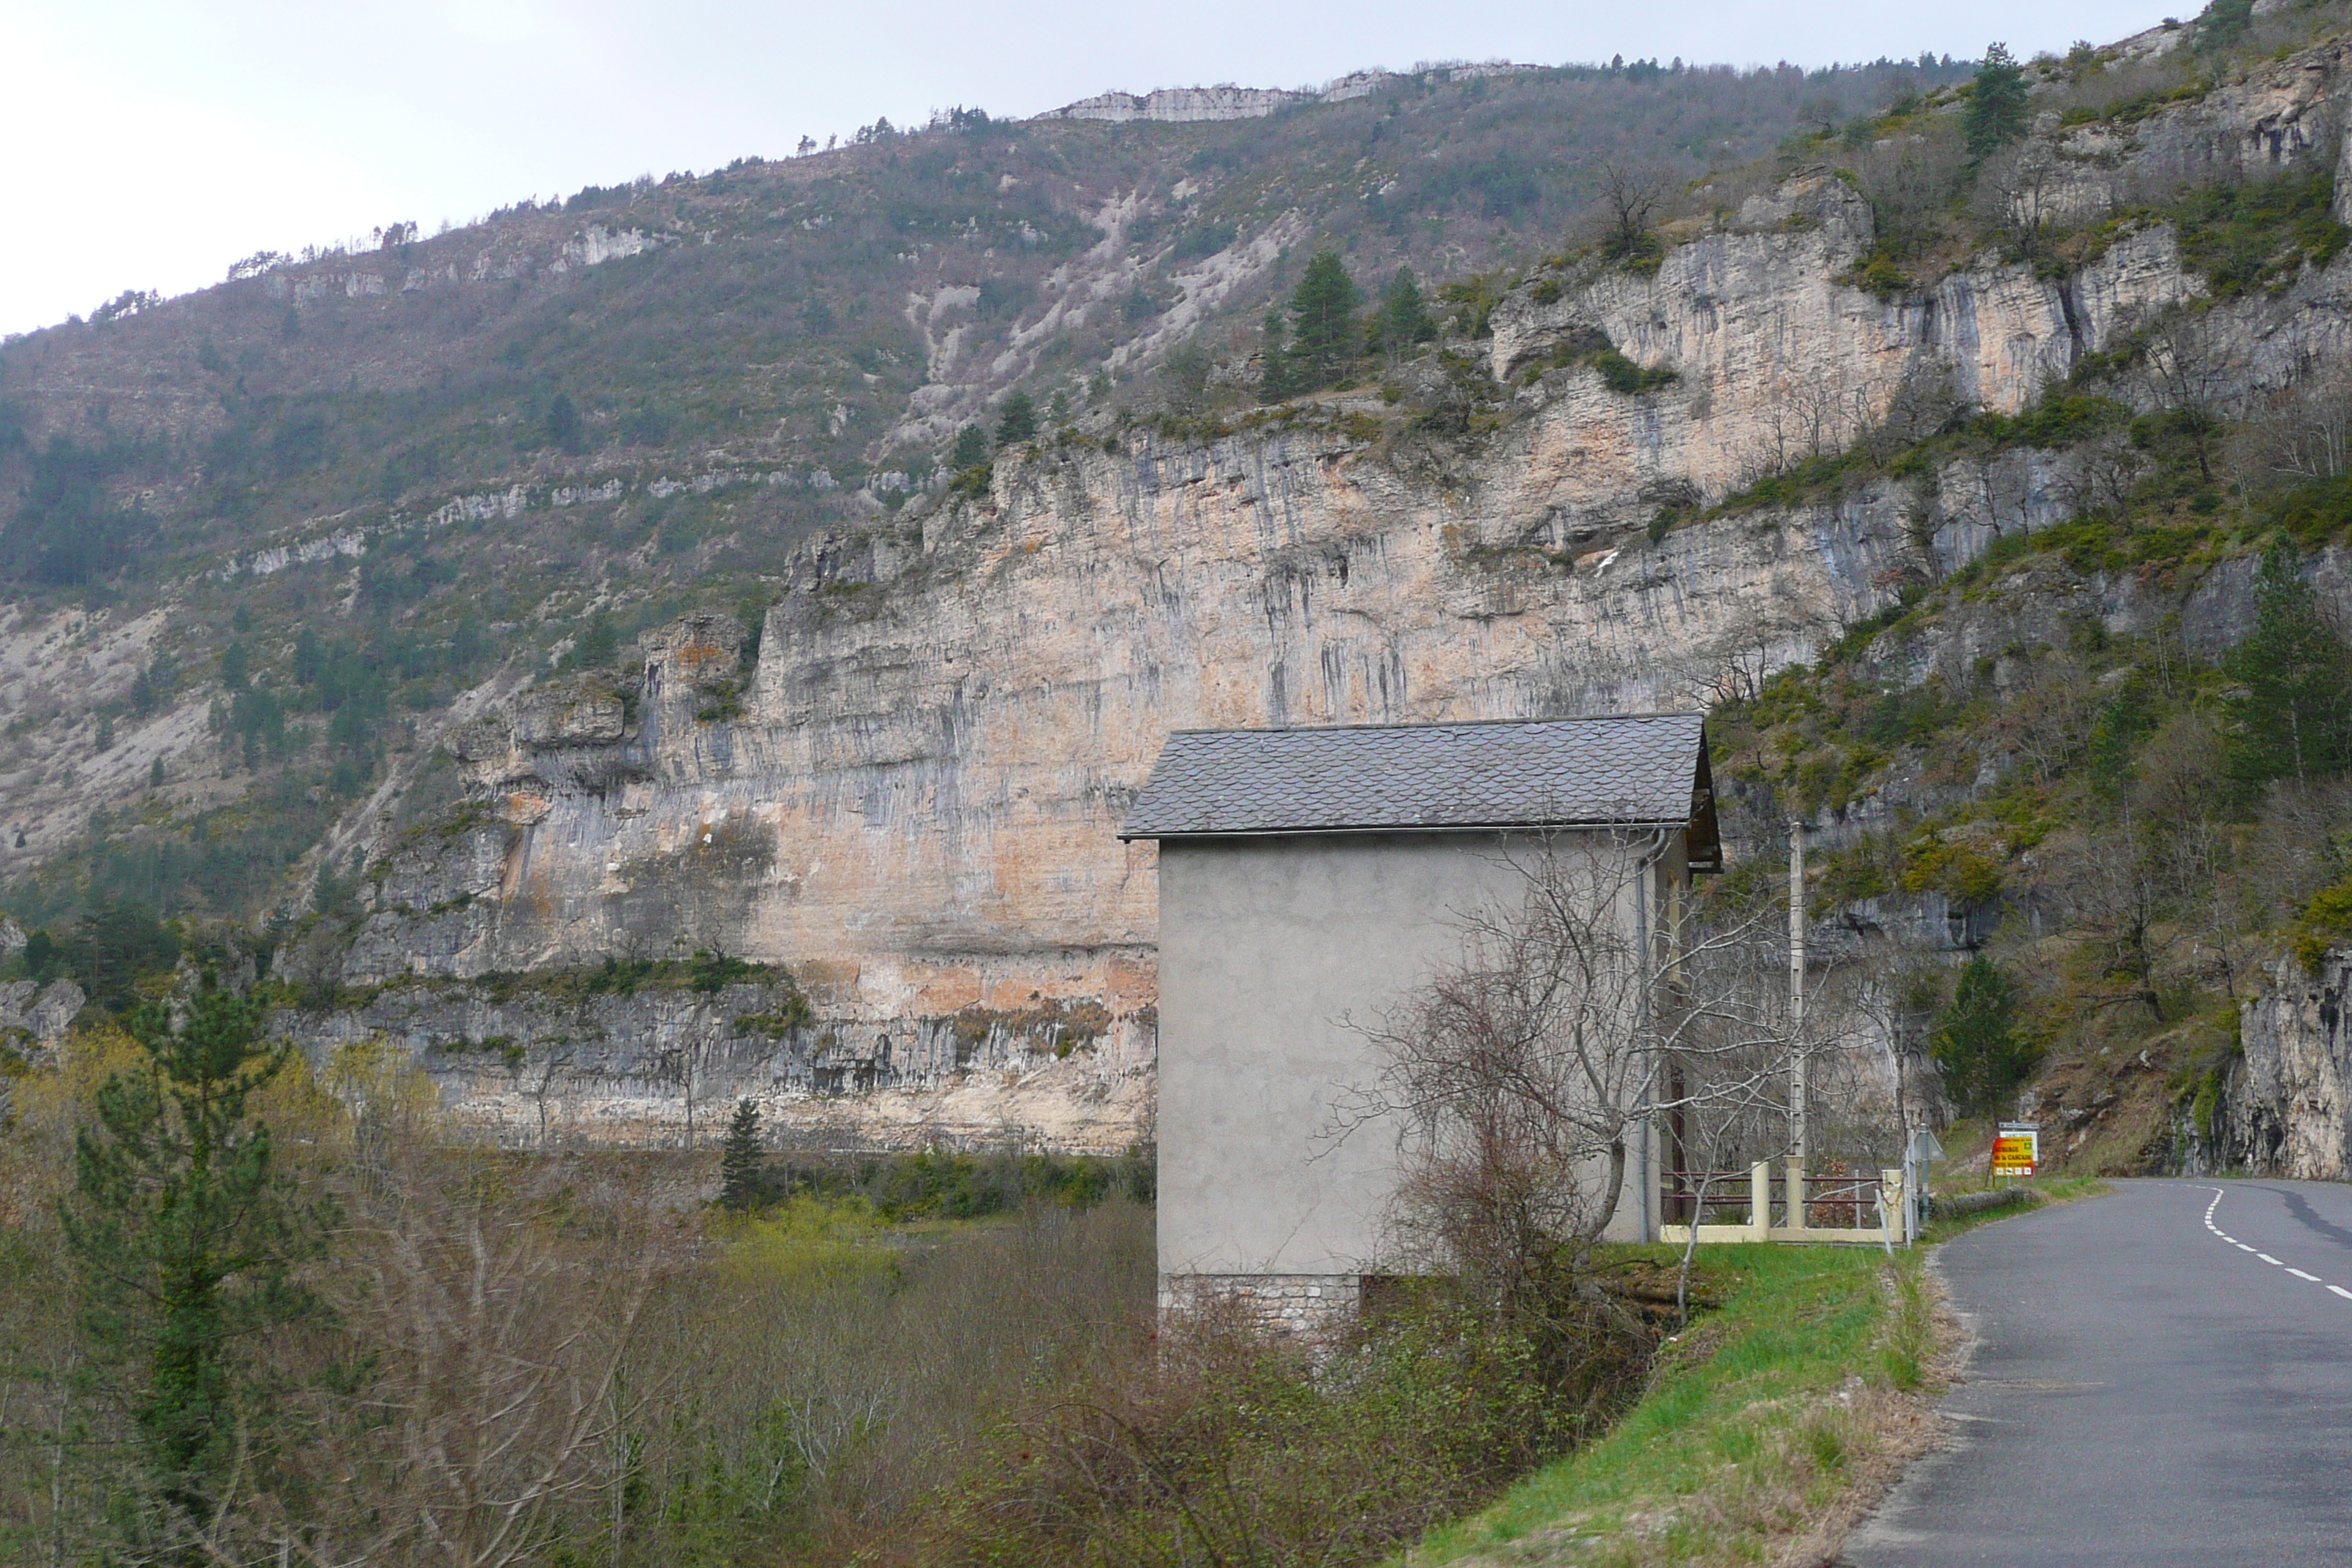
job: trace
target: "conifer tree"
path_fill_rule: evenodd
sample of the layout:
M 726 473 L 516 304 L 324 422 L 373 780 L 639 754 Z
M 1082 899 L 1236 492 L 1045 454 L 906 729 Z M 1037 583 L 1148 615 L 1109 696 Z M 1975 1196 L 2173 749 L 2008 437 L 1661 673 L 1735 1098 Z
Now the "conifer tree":
M 756 1200 L 764 1155 L 759 1109 L 750 1098 L 740 1100 L 722 1144 L 720 1205 L 737 1213 L 749 1209 Z
M 2022 138 L 2027 129 L 2028 92 L 2023 71 L 2000 42 L 1990 45 L 1974 77 L 1962 123 L 1963 141 L 1970 156 L 1980 160 L 2008 142 Z
M 1990 1111 L 2031 1072 L 2036 1058 L 2030 1043 L 2020 1039 L 2014 1027 L 2015 986 L 1991 959 L 1978 953 L 1960 971 L 1951 1003 L 1939 1014 L 1930 1033 L 1930 1048 L 1948 1097 L 1965 1111 Z
M 208 973 L 176 1020 L 170 1006 L 151 1003 L 131 1015 L 127 1027 L 147 1058 L 137 1068 L 110 1077 L 96 1094 L 97 1122 L 76 1132 L 74 1189 L 62 1206 L 63 1230 L 80 1280 L 79 1326 L 98 1373 L 127 1406 L 148 1474 L 163 1501 L 199 1526 L 209 1519 L 216 1487 L 263 1396 L 236 1376 L 241 1348 L 267 1332 L 317 1315 L 324 1309 L 295 1274 L 298 1265 L 320 1255 L 332 1205 L 299 1196 L 291 1179 L 275 1169 L 270 1128 L 255 1114 L 252 1099 L 287 1068 L 292 1047 L 259 1039 L 260 1007 L 221 988 Z
M 1373 350 L 1396 355 L 1435 336 L 1437 330 L 1411 268 L 1402 265 L 1383 290 L 1371 323 L 1370 342 Z
M 550 405 L 545 422 L 547 441 L 569 454 L 579 455 L 587 450 L 583 421 L 576 406 L 567 395 L 559 392 Z
M 617 632 L 606 613 L 599 612 L 578 636 L 572 653 L 572 663 L 578 668 L 585 669 L 600 668 L 612 665 L 617 657 Z
M 2252 784 L 2287 776 L 2301 779 L 2341 770 L 2352 762 L 2352 653 L 2320 612 L 2315 595 L 2301 573 L 2299 556 L 2284 534 L 2275 537 L 2263 556 L 2256 584 L 2256 618 L 2252 633 L 2224 659 L 2223 669 L 2242 689 L 2225 703 L 2231 728 L 2228 751 L 2232 775 Z
M 977 424 L 966 425 L 959 433 L 950 453 L 949 465 L 951 470 L 960 473 L 987 463 L 989 458 L 989 445 L 986 432 Z
M 1294 376 L 1293 391 L 1328 385 L 1353 357 L 1358 341 L 1356 316 L 1363 297 L 1336 252 L 1326 248 L 1315 253 L 1290 300 L 1291 342 L 1286 355 Z
M 1000 448 L 1029 441 L 1035 437 L 1038 426 L 1037 416 L 1034 402 L 1025 392 L 1016 389 L 1006 395 L 1001 405 L 995 439 Z

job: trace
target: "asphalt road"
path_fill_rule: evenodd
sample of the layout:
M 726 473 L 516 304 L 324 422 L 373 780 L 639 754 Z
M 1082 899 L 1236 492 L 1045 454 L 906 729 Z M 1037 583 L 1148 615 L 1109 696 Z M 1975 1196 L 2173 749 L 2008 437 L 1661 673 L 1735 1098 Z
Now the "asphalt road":
M 1920 1462 L 1849 1543 L 1843 1561 L 1856 1568 L 1943 1568 L 1964 1564 L 2267 1565 L 2352 1563 L 2352 1186 L 2290 1182 L 2184 1179 L 2120 1183 L 2116 1193 L 1981 1226 L 1946 1245 L 1939 1260 L 1954 1302 L 1980 1340 L 1965 1378 L 1945 1403 L 1958 1426 L 1953 1447 Z

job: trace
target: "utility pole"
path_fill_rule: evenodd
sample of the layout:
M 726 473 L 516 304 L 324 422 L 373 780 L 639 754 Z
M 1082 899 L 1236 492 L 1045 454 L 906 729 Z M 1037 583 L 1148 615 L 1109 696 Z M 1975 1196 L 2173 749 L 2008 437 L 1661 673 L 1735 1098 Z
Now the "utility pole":
M 1790 820 L 1789 952 L 1790 955 L 1790 1149 L 1787 1176 L 1787 1205 L 1790 1228 L 1804 1228 L 1803 1179 L 1807 1155 L 1807 1069 L 1803 1038 L 1806 966 L 1805 824 L 1800 817 Z

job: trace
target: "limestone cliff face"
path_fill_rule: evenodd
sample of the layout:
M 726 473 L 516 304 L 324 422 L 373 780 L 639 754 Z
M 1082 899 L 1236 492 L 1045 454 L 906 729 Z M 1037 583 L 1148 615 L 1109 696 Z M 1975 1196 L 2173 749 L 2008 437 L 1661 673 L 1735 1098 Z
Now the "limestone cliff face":
M 2056 457 L 2024 449 L 1816 507 L 1724 515 L 1650 537 L 1661 494 L 1705 500 L 1811 451 L 1837 448 L 1923 386 L 1964 405 L 2014 412 L 2070 368 L 2202 289 L 2163 226 L 2125 235 L 2068 282 L 1988 261 L 1892 303 L 1841 280 L 1871 244 L 1868 205 L 1827 176 L 1799 179 L 1667 256 L 1654 276 L 1553 274 L 1528 280 L 1495 312 L 1492 367 L 1520 416 L 1467 441 L 1354 437 L 1345 399 L 1306 426 L 1194 445 L 1056 446 L 999 462 L 992 489 L 872 535 L 821 541 L 744 658 L 745 627 L 709 616 L 666 628 L 625 679 L 541 687 L 452 736 L 476 795 L 465 816 L 394 848 L 342 978 L 394 996 L 445 986 L 509 973 L 706 948 L 786 964 L 809 990 L 815 1019 L 774 1036 L 738 1031 L 716 1005 L 689 1021 L 598 1020 L 612 1047 L 576 1077 L 574 1122 L 609 1138 L 653 1136 L 676 1118 L 621 1084 L 655 1082 L 629 1033 L 694 1038 L 728 1093 L 759 1089 L 782 1116 L 886 1142 L 927 1118 L 1097 1148 L 1149 1132 L 1156 910 L 1153 849 L 1115 838 L 1126 805 L 1172 728 L 1466 719 L 1683 707 L 1793 659 L 2004 533 L 2068 515 L 2075 476 Z M 2344 268 L 2277 298 L 2216 307 L 2200 328 L 2246 394 L 2342 345 Z M 1559 348 L 1599 331 L 1637 363 L 1675 371 L 1673 384 L 1629 397 Z M 408 1027 L 349 1014 L 309 1027 L 317 1041 L 380 1027 L 415 1041 L 562 1034 L 551 1027 L 442 1022 Z M 529 1122 L 497 1074 L 452 1073 L 452 1095 L 512 1129 Z M 1084 1051 L 1065 1050 L 1075 1009 L 1088 1018 Z M 2107 618 L 2137 613 L 2124 584 Z
M 2347 1034 L 2347 984 L 2352 984 L 2352 952 L 2330 952 L 2315 975 L 2288 960 L 2274 966 L 2269 993 L 2245 1005 L 2241 1018 L 2242 1056 L 2229 1067 L 2212 1128 L 2211 1163 L 2298 1180 L 2352 1180 L 2352 1034 Z

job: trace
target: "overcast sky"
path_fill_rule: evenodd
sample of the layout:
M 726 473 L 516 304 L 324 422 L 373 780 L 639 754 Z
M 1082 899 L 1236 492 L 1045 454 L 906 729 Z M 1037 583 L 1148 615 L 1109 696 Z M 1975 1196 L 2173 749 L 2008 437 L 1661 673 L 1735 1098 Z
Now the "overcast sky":
M 1489 0 L 1472 7 L 1415 0 L 1190 0 L 1182 5 L 853 0 L 821 6 L 726 0 L 8 0 L 0 6 L 0 333 L 61 321 L 132 287 L 177 293 L 217 280 L 239 256 L 353 237 L 389 221 L 461 222 L 519 198 L 789 152 L 801 135 L 844 135 L 881 115 L 903 125 L 955 102 L 1023 117 L 1100 91 L 1229 81 L 1263 87 L 1315 84 L 1359 68 L 1462 58 L 1553 63 L 1626 58 L 1813 65 L 1932 50 L 1971 58 L 1998 38 L 2021 57 L 2084 37 L 2107 42 L 2159 20 L 2144 6 L 2108 0 L 1981 0 L 1976 4 L 1847 0 L 1628 5 L 1620 0 Z

